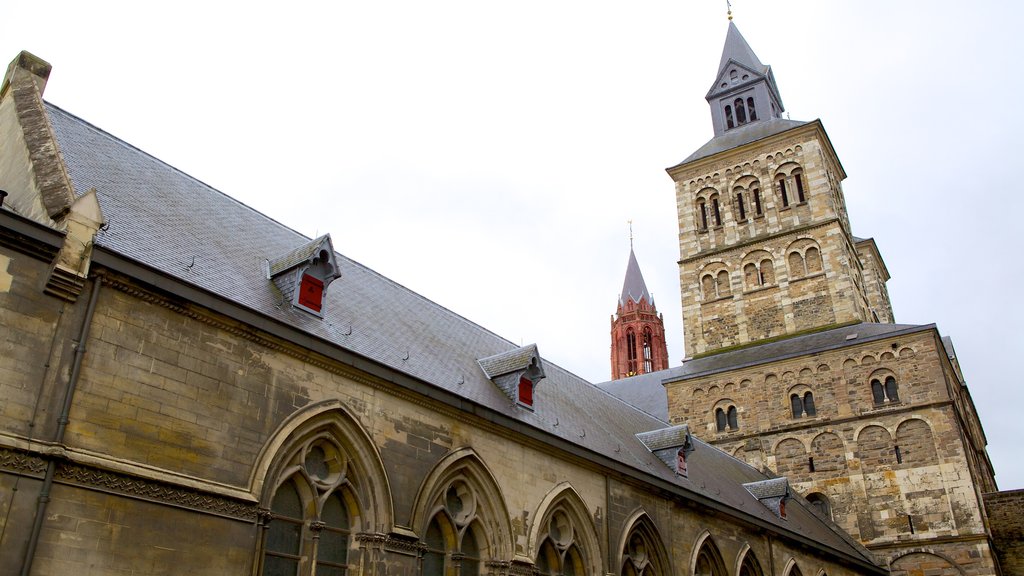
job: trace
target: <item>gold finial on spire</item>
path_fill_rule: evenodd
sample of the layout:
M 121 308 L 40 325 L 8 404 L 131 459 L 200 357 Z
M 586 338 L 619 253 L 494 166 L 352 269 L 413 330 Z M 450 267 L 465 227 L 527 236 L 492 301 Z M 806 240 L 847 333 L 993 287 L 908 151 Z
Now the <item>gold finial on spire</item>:
M 629 226 L 629 236 L 631 251 L 633 248 L 633 240 L 634 238 L 632 226 L 632 221 L 631 219 L 627 221 Z
M 731 2 L 730 0 L 726 0 L 727 2 L 727 16 L 729 21 L 733 21 L 733 18 L 731 10 Z

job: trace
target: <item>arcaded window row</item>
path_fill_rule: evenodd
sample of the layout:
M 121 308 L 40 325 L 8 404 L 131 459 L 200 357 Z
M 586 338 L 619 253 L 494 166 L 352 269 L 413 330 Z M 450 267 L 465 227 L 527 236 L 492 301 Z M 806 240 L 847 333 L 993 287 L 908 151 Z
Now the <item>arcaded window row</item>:
M 777 285 L 775 257 L 767 251 L 757 250 L 746 255 L 743 259 L 741 267 L 742 275 L 742 290 L 747 291 Z M 811 239 L 800 239 L 792 244 L 786 249 L 789 279 L 794 280 L 819 274 L 823 271 L 823 263 L 819 246 Z M 732 272 L 727 265 L 721 262 L 714 262 L 705 266 L 700 273 L 701 296 L 704 301 L 710 301 L 731 296 L 733 292 Z
M 698 230 L 703 231 L 723 225 L 725 213 L 730 211 L 734 221 L 743 225 L 754 219 L 764 216 L 767 208 L 760 180 L 751 174 L 737 179 L 730 193 L 723 197 L 719 190 L 713 187 L 706 187 L 697 193 L 695 203 L 696 224 Z M 779 167 L 772 178 L 775 206 L 779 209 L 786 209 L 791 206 L 806 203 L 808 194 L 806 181 L 803 170 L 799 165 L 793 162 L 788 162 Z

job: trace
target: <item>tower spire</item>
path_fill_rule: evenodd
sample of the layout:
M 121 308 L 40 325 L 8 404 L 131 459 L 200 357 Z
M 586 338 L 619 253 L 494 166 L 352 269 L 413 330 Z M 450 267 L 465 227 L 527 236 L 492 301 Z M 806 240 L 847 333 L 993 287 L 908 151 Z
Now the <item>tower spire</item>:
M 665 369 L 668 365 L 667 347 L 662 316 L 657 311 L 652 297 L 648 291 L 639 267 L 632 245 L 633 236 L 632 221 L 629 221 L 630 229 L 630 251 L 625 278 L 616 313 L 612 316 L 611 329 L 612 344 L 611 348 L 612 380 Z
M 761 62 L 732 20 L 731 3 L 727 2 L 729 19 L 727 34 L 716 79 L 706 97 L 711 109 L 715 136 L 752 123 L 781 118 L 784 110 L 771 68 Z

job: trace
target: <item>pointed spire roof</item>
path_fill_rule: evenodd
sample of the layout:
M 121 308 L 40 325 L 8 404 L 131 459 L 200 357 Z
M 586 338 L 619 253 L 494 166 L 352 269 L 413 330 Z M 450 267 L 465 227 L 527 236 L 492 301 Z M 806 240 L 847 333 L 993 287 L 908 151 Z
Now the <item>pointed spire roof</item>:
M 642 298 L 646 298 L 647 302 L 653 304 L 653 300 L 648 291 L 632 247 L 631 247 L 629 259 L 622 291 L 620 298 L 620 303 L 625 303 L 628 297 L 638 304 Z
M 758 58 L 742 35 L 734 23 L 730 20 L 727 35 L 718 71 L 721 73 L 726 67 L 729 61 L 731 60 L 752 70 L 759 73 L 764 73 L 766 67 Z

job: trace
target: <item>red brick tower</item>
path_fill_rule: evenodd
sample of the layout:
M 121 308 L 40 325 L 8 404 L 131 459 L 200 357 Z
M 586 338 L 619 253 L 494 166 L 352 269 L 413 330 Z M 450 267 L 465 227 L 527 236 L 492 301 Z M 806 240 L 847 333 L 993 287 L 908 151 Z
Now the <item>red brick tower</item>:
M 622 292 L 618 304 L 616 313 L 611 320 L 611 364 L 613 380 L 668 369 L 668 355 L 662 316 L 657 312 L 655 304 L 647 289 L 631 245 L 630 254 Z

